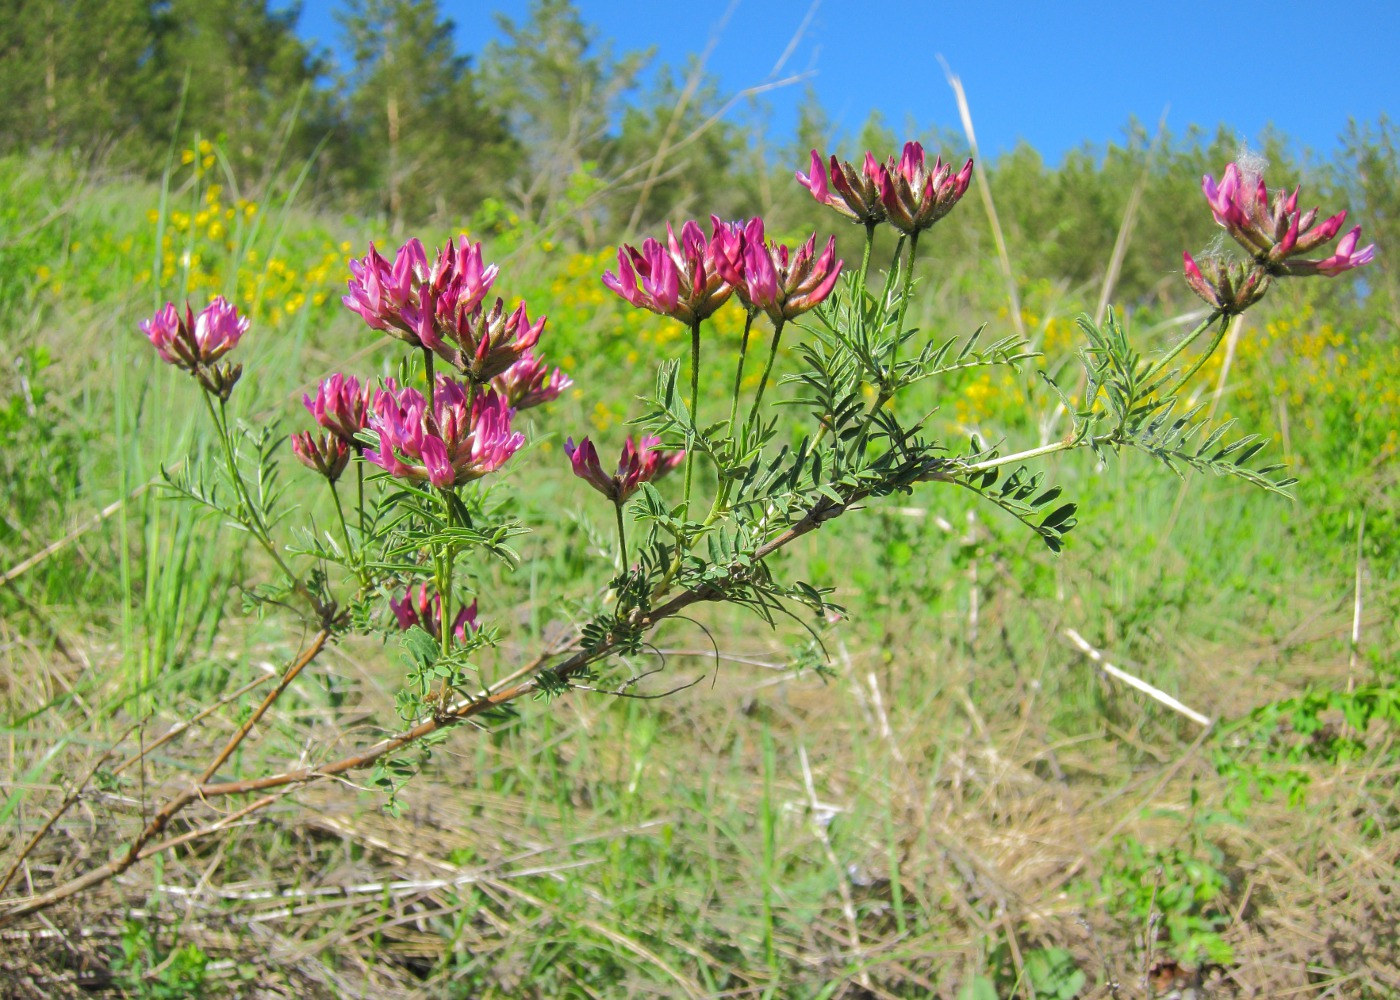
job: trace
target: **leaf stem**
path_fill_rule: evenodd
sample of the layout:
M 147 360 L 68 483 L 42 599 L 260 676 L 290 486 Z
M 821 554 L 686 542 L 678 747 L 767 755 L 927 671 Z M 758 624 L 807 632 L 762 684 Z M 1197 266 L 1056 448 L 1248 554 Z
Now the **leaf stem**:
M 1220 324 L 1218 331 L 1208 347 L 1186 373 L 1175 380 L 1171 386 L 1161 394 L 1164 396 L 1170 396 L 1184 388 L 1216 351 L 1219 345 L 1226 335 L 1231 324 L 1232 317 L 1226 314 Z

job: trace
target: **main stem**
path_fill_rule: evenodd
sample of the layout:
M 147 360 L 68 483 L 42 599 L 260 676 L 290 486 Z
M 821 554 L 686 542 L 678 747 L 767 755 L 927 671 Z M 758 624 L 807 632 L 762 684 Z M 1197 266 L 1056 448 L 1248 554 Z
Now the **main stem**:
M 218 409 L 214 407 L 210 392 L 203 389 L 202 394 L 219 437 L 224 454 L 230 479 L 239 498 L 246 511 L 246 518 L 241 521 L 272 559 L 279 569 L 292 583 L 294 588 L 318 615 L 324 610 L 298 577 L 289 568 L 277 550 L 239 471 L 228 425 L 224 400 L 220 399 Z
M 346 547 L 347 557 L 354 550 L 351 543 L 346 520 L 336 486 L 334 481 L 328 480 L 328 484 L 333 497 L 335 509 L 337 514 L 342 537 Z
M 756 421 L 771 371 L 773 367 L 781 335 L 785 324 L 782 320 L 775 322 L 774 334 L 770 346 L 770 352 L 761 377 L 757 392 L 748 417 L 748 424 L 753 425 Z
M 684 505 L 688 513 L 692 489 L 694 462 L 694 428 L 698 426 L 699 369 L 700 363 L 700 322 L 697 318 L 690 324 L 691 340 L 691 366 L 690 417 L 692 430 L 687 433 L 684 488 Z
M 620 568 L 622 572 L 626 573 L 628 564 L 625 524 L 622 499 L 614 500 L 620 564 Z
M 904 285 L 901 294 L 901 301 L 890 365 L 890 376 L 892 380 L 895 375 L 895 369 L 904 331 L 904 324 L 912 292 L 913 268 L 920 232 L 916 231 L 910 235 L 908 255 L 906 259 Z
M 440 574 L 436 582 L 439 594 L 441 615 L 439 625 L 442 658 L 447 658 L 451 651 L 452 626 L 451 601 L 453 567 L 455 554 L 451 540 L 445 542 L 437 563 Z M 445 487 L 441 489 L 446 527 L 450 530 L 454 525 L 454 505 L 452 501 L 452 487 Z M 444 677 L 441 698 L 445 705 L 449 687 L 448 680 Z
M 728 428 L 730 436 L 737 436 L 735 425 L 747 349 L 753 322 L 756 315 L 756 311 L 746 311 L 746 317 L 740 353 L 736 370 Z
M 1183 351 L 1198 338 L 1201 333 L 1223 315 L 1220 311 L 1212 311 L 1205 320 L 1194 329 L 1170 351 L 1158 361 L 1153 364 L 1143 378 L 1144 383 L 1149 382 L 1157 376 Z

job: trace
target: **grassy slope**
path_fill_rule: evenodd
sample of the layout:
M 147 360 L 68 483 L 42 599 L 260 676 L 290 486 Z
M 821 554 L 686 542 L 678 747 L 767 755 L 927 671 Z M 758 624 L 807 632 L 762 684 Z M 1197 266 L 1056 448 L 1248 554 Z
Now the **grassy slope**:
M 638 688 L 651 693 L 705 675 L 701 685 L 654 702 L 577 694 L 490 730 L 455 732 L 405 793 L 405 816 L 384 817 L 381 796 L 345 785 L 298 792 L 266 818 L 150 867 L 53 918 L 97 930 L 70 954 L 31 936 L 0 962 L 0 978 L 126 954 L 129 988 L 287 984 L 298 995 L 588 996 L 593 995 L 974 996 L 979 975 L 1006 995 L 1072 995 L 1078 967 L 1089 996 L 1111 979 L 1139 997 L 1146 937 L 1184 962 L 1219 961 L 1229 990 L 1272 997 L 1286 990 L 1378 997 L 1396 989 L 1394 729 L 1374 725 L 1350 756 L 1296 722 L 1210 734 L 1098 675 L 1063 635 L 1073 627 L 1123 665 L 1214 718 L 1232 720 L 1305 689 L 1395 681 L 1394 542 L 1384 492 L 1393 409 L 1317 395 L 1352 338 L 1328 347 L 1321 318 L 1276 337 L 1323 339 L 1316 356 L 1242 341 L 1222 405 L 1246 416 L 1279 413 L 1275 378 L 1315 387 L 1294 405 L 1290 451 L 1309 471 L 1296 505 L 1198 478 L 1183 484 L 1136 457 L 1100 469 L 1081 456 L 1053 468 L 1084 510 L 1067 554 L 1051 558 L 998 516 L 932 489 L 841 521 L 791 554 L 816 583 L 838 585 L 855 619 L 826 636 L 832 675 L 790 669 L 804 654 L 802 635 L 718 614 L 703 620 L 726 657 L 717 665 L 699 625 L 673 624 L 659 636 L 667 671 Z M 9 377 L 3 398 L 25 408 L 7 429 L 6 567 L 125 495 L 134 498 L 0 593 L 5 741 L 0 774 L 0 859 L 6 862 L 70 782 L 138 718 L 143 741 L 285 657 L 298 637 L 240 612 L 235 586 L 259 567 L 234 534 L 143 487 L 173 458 L 208 445 L 187 383 L 153 358 L 133 326 L 163 298 L 227 291 L 255 314 L 237 404 L 247 418 L 302 427 L 299 393 L 331 369 L 383 373 L 391 352 L 337 305 L 346 249 L 365 245 L 362 224 L 254 205 L 178 171 L 171 191 L 72 177 L 60 164 L 3 163 L 2 354 L 29 366 L 31 390 Z M 533 449 L 509 474 L 532 535 L 519 574 L 487 573 L 482 604 L 508 632 L 497 671 L 567 617 L 568 603 L 607 580 L 580 522 L 607 529 L 607 513 L 564 471 L 558 438 L 583 431 L 616 441 L 653 354 L 681 350 L 676 332 L 605 300 L 595 278 L 606 259 L 571 257 L 509 232 L 497 242 L 503 286 L 552 316 L 546 351 L 574 375 L 581 390 L 534 420 Z M 339 648 L 294 689 L 292 707 L 235 761 L 245 774 L 362 743 L 392 721 L 396 650 L 363 640 Z M 110 849 L 155 795 L 228 727 L 217 715 L 204 730 L 86 797 L 24 876 L 39 884 Z M 994 377 L 930 390 L 943 422 L 1033 443 L 1047 402 L 1031 381 Z M 991 270 L 963 275 L 978 301 L 924 305 L 929 325 L 961 332 L 999 307 Z M 1073 297 L 1029 289 L 1030 328 L 1052 357 L 1065 349 Z M 1358 657 L 1351 654 L 1357 513 L 1373 510 Z M 283 471 L 296 500 L 321 503 L 298 465 Z M 1377 381 L 1400 370 L 1379 346 Z M 1360 414 L 1359 430 L 1337 428 L 1336 410 Z

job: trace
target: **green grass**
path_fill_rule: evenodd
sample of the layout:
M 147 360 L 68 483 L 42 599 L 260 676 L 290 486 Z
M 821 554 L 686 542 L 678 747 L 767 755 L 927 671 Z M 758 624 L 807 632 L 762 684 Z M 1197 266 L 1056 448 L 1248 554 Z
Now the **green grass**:
M 452 732 L 403 792 L 400 817 L 357 777 L 296 792 L 259 819 L 175 852 L 50 920 L 109 929 L 64 954 L 26 937 L 23 955 L 52 971 L 88 957 L 132 996 L 178 995 L 196 981 L 214 995 L 275 984 L 307 996 L 876 996 L 1043 995 L 1117 980 L 1130 997 L 1154 955 L 1217 962 L 1239 988 L 1394 997 L 1393 870 L 1400 853 L 1393 721 L 1376 717 L 1353 756 L 1261 751 L 1228 726 L 1199 744 L 1197 727 L 1099 674 L 1063 637 L 1073 627 L 1127 670 L 1227 723 L 1313 687 L 1395 686 L 1397 526 L 1387 413 L 1358 379 L 1308 397 L 1314 428 L 1295 423 L 1290 451 L 1306 474 L 1294 503 L 1197 476 L 1184 484 L 1138 455 L 1100 466 L 1082 454 L 1046 466 L 1082 510 L 1066 553 L 1053 557 L 1009 519 L 935 486 L 835 522 L 782 555 L 851 609 L 852 620 L 822 631 L 828 672 L 792 669 L 811 657 L 805 633 L 713 610 L 667 625 L 628 670 L 666 667 L 633 691 L 653 694 L 703 676 L 700 684 L 656 701 L 583 693 L 520 705 L 518 718 Z M 345 272 L 325 259 L 374 236 L 361 223 L 267 205 L 232 229 L 232 248 L 186 229 L 167 274 L 162 239 L 177 211 L 195 217 L 213 179 L 173 173 L 168 195 L 141 184 L 67 176 L 60 162 L 0 160 L 0 331 L 6 569 L 124 496 L 118 511 L 0 589 L 0 866 L 4 868 L 72 782 L 134 721 L 122 757 L 292 653 L 301 637 L 277 611 L 245 615 L 237 588 L 267 568 L 243 535 L 147 487 L 165 466 L 214 446 L 187 379 L 157 361 L 135 327 L 165 297 L 253 293 L 235 412 L 254 425 L 307 426 L 299 395 L 329 370 L 385 375 L 392 351 L 337 303 Z M 520 572 L 481 569 L 482 606 L 506 635 L 483 669 L 500 677 L 607 587 L 610 511 L 566 470 L 560 439 L 589 432 L 616 445 L 657 352 L 681 353 L 684 341 L 590 296 L 597 267 L 512 233 L 498 234 L 503 286 L 552 316 L 543 346 L 583 390 L 531 415 L 531 447 L 505 475 L 527 535 Z M 390 728 L 402 669 L 394 643 L 347 641 L 320 660 L 225 770 L 246 776 L 337 756 Z M 142 814 L 249 711 L 260 691 L 234 703 L 139 767 L 96 783 L 9 892 L 22 894 L 113 850 Z M 960 412 L 981 390 L 969 375 L 910 403 L 1030 447 L 1053 403 L 1029 378 L 998 386 L 986 410 Z M 1317 317 L 1349 338 L 1322 359 L 1251 353 L 1227 382 L 1242 389 L 1306 381 L 1339 352 L 1376 358 L 1375 385 L 1400 374 L 1391 346 L 1363 314 Z M 959 270 L 957 300 L 930 286 L 917 306 L 929 327 L 963 334 L 983 319 L 1006 328 L 991 264 Z M 1027 288 L 1044 342 L 1084 303 L 1061 289 Z M 1222 404 L 1278 440 L 1275 402 L 1264 389 Z M 328 527 L 332 512 L 299 465 L 282 470 L 291 497 Z M 1365 512 L 1361 644 L 1351 647 L 1360 517 Z M 1259 781 L 1303 774 L 1301 800 L 1265 793 Z M 1291 715 L 1260 738 L 1307 747 Z M 287 313 L 288 297 L 307 282 L 325 296 Z M 733 357 L 736 335 L 706 345 L 708 359 Z M 1132 325 L 1146 331 L 1161 317 L 1140 309 Z M 28 389 L 11 373 L 29 357 Z M 1333 707 L 1318 725 L 1347 724 Z

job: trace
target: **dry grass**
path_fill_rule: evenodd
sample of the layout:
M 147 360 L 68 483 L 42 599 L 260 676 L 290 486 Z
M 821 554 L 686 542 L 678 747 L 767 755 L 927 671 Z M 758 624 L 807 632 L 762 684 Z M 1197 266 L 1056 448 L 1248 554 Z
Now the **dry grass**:
M 196 944 L 211 957 L 210 988 L 254 996 L 732 996 L 953 996 L 999 946 L 1015 968 L 1035 948 L 1066 948 L 1090 980 L 1084 996 L 1151 997 L 1145 975 L 1162 954 L 1163 928 L 1087 900 L 1081 887 L 1102 876 L 1120 837 L 1158 846 L 1186 846 L 1230 790 L 1211 762 L 1212 739 L 1137 695 L 1109 685 L 1102 725 L 1077 733 L 1057 727 L 1039 676 L 992 672 L 951 642 L 922 656 L 846 653 L 831 681 L 728 661 L 718 680 L 655 703 L 576 694 L 553 706 L 526 705 L 522 723 L 454 734 L 402 796 L 408 810 L 397 820 L 378 811 L 383 797 L 340 784 L 298 790 L 269 812 L 167 854 L 159 872 L 147 866 L 65 908 L 6 932 L 2 969 L 14 997 L 100 993 L 125 921 L 147 922 L 163 940 Z M 1307 807 L 1257 800 L 1240 822 L 1209 825 L 1229 888 L 1216 903 L 1235 960 L 1207 972 L 1206 996 L 1383 997 L 1400 988 L 1397 959 L 1395 733 L 1377 732 L 1363 760 L 1308 767 Z M 23 868 L 22 891 L 34 891 L 104 858 L 231 723 L 217 715 L 154 760 L 143 782 L 87 791 Z M 261 735 L 256 752 L 268 768 L 319 757 L 374 735 L 366 719 L 389 717 L 384 656 L 360 644 L 319 665 L 340 677 L 346 699 L 331 710 L 312 679 L 303 680 L 294 723 Z M 1214 710 L 1237 714 L 1290 681 L 1262 688 L 1251 682 L 1278 644 L 1179 651 L 1183 690 L 1230 693 Z M 94 645 L 82 652 L 91 668 L 43 661 L 12 646 L 5 675 L 11 704 L 36 705 L 113 654 Z M 11 735 L 4 791 L 25 793 L 3 857 L 15 852 L 15 831 L 34 829 L 64 790 L 25 781 L 37 745 Z M 1349 607 L 1320 611 L 1289 638 L 1311 678 L 1344 676 L 1347 659 L 1325 638 L 1347 628 Z M 113 724 L 75 712 L 43 716 L 72 722 L 61 773 L 80 774 L 106 749 L 100 734 Z M 167 707 L 125 744 L 151 739 L 179 716 Z M 782 664 L 783 651 L 748 642 L 739 659 Z M 1090 671 L 1068 647 L 1052 656 L 1054 672 Z M 704 660 L 673 658 L 668 671 L 687 677 L 711 668 Z M 556 950 L 547 987 L 540 979 L 540 949 Z M 772 941 L 764 944 L 764 896 L 772 900 Z M 983 608 L 984 633 L 1001 624 Z M 217 820 L 213 807 L 188 822 Z

